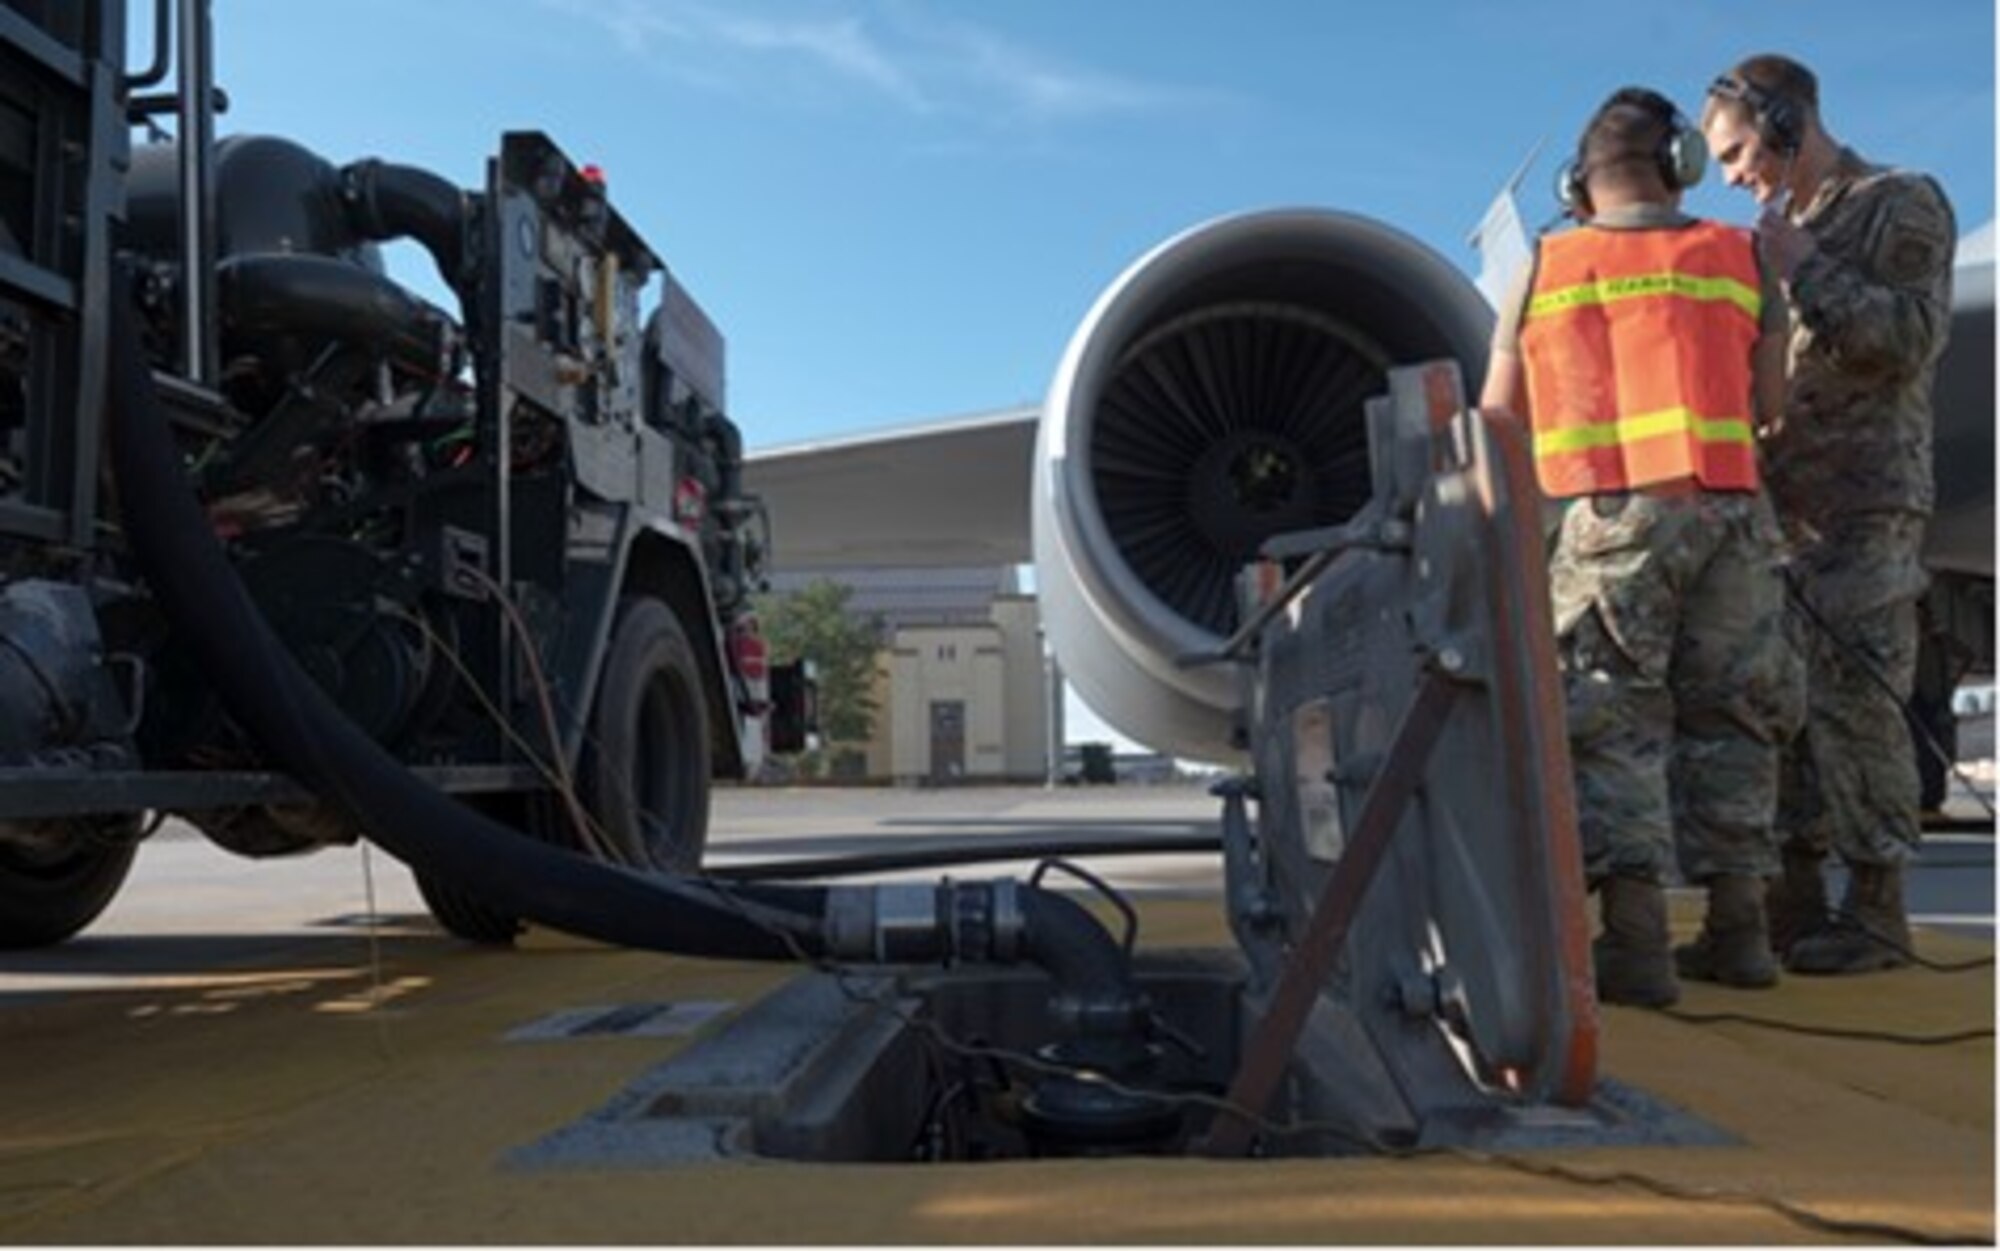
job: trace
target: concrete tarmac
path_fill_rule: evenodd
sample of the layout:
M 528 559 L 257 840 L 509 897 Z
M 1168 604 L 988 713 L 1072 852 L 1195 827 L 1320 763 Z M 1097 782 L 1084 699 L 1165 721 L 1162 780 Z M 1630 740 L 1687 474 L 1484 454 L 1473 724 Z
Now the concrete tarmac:
M 1789 979 L 1773 993 L 1690 986 L 1676 1014 L 1604 1009 L 1600 1071 L 1717 1126 L 1732 1146 L 1610 1148 L 1384 1159 L 1019 1161 L 982 1165 L 815 1165 L 756 1160 L 673 1168 L 520 1168 L 520 1151 L 617 1103 L 688 1042 L 684 1035 L 521 1040 L 550 1015 L 624 1005 L 717 1005 L 726 1013 L 757 1002 L 791 976 L 790 969 L 614 950 L 534 930 L 512 951 L 477 950 L 436 931 L 405 870 L 381 853 L 344 849 L 264 863 L 231 858 L 181 827 L 145 847 L 128 890 L 86 936 L 52 951 L 0 956 L 0 1243 L 40 1244 L 1163 1243 L 1808 1243 L 1994 1239 L 1992 881 L 1991 864 L 1991 835 L 1934 844 L 1939 880 L 1970 893 L 1914 905 L 1968 918 L 1972 933 L 1923 928 L 1919 949 L 1959 971 L 1915 969 L 1848 979 Z M 718 794 L 711 858 L 721 864 L 877 849 L 972 833 L 1042 837 L 1065 831 L 1183 832 L 1211 827 L 1218 803 L 1196 787 L 1097 790 L 725 791 Z M 1086 859 L 1137 900 L 1143 946 L 1226 945 L 1213 855 Z M 1026 871 L 1018 863 L 953 868 L 954 878 Z M 1692 931 L 1692 896 L 1676 897 L 1676 930 Z
M 132 876 L 110 908 L 84 935 L 56 949 L 0 955 L 0 995 L 118 985 L 267 958 L 281 953 L 365 941 L 367 917 L 424 918 L 427 914 L 408 869 L 384 852 L 363 847 L 331 848 L 298 856 L 254 861 L 223 851 L 183 822 L 171 821 L 141 848 Z M 867 854 L 989 837 L 995 841 L 1213 834 L 1221 808 L 1200 784 L 1103 788 L 977 787 L 946 789 L 723 788 L 716 791 L 708 858 L 711 867 Z M 1931 833 L 1908 876 L 1909 906 L 1916 923 L 1991 939 L 1994 925 L 1994 837 L 1985 833 Z M 1157 854 L 1075 857 L 1076 862 L 1128 892 L 1220 901 L 1221 869 L 1215 854 Z M 945 872 L 957 879 L 1027 875 L 1038 862 L 1017 859 L 875 874 L 850 880 L 929 880 Z M 1972 818 L 1981 810 L 1961 785 L 1949 806 L 1952 814 Z

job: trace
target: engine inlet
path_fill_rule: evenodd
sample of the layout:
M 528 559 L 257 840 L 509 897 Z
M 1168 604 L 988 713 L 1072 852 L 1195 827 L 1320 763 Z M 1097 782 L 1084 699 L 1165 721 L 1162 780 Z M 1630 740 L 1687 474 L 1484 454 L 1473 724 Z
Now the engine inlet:
M 1235 577 L 1271 535 L 1346 522 L 1372 494 L 1364 403 L 1383 390 L 1390 367 L 1452 357 L 1476 393 L 1491 330 L 1491 311 L 1470 281 L 1436 253 L 1386 224 L 1330 210 L 1296 209 L 1242 214 L 1194 227 L 1137 260 L 1105 290 L 1074 333 L 1045 403 L 1037 450 L 1033 521 L 1038 587 L 1051 643 L 1069 679 L 1099 715 L 1129 737 L 1175 755 L 1225 762 L 1239 760 L 1237 676 L 1221 667 L 1183 668 L 1177 658 L 1211 650 L 1236 628 Z

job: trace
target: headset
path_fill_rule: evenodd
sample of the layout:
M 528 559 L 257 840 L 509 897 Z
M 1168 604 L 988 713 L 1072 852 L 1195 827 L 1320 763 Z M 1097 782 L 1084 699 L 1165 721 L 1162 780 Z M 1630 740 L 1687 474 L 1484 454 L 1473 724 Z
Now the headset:
M 1804 125 L 1797 106 L 1786 96 L 1766 90 L 1735 74 L 1725 74 L 1714 80 L 1707 91 L 1710 96 L 1741 103 L 1751 110 L 1761 141 L 1785 156 L 1796 156 L 1803 139 Z
M 1575 156 L 1557 170 L 1556 197 L 1566 216 L 1584 221 L 1594 214 L 1587 187 L 1589 167 L 1585 157 L 1585 144 L 1599 121 L 1615 107 L 1633 107 L 1648 113 L 1663 124 L 1665 132 L 1653 156 L 1662 179 L 1669 191 L 1682 191 L 1699 183 L 1705 171 L 1708 152 L 1704 137 L 1666 96 L 1646 88 L 1628 87 L 1617 91 L 1600 106 L 1580 135 Z

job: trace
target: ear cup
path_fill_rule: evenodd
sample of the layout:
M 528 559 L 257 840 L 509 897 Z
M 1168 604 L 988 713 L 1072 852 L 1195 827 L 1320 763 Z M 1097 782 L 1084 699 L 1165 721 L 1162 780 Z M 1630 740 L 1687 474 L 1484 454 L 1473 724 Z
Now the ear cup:
M 1593 212 L 1581 161 L 1576 160 L 1566 162 L 1557 169 L 1555 191 L 1556 198 L 1565 215 L 1581 221 L 1591 216 Z
M 1725 99 L 1741 102 L 1750 109 L 1761 141 L 1781 154 L 1789 155 L 1797 153 L 1803 138 L 1803 126 L 1797 110 L 1789 99 L 1769 93 L 1751 82 L 1731 75 L 1723 75 L 1711 83 L 1709 94 Z
M 1761 130 L 1765 141 L 1782 154 L 1796 154 L 1802 140 L 1802 128 L 1796 111 L 1788 100 L 1758 92 L 1763 104 L 1756 106 Z
M 1662 153 L 1662 175 L 1669 188 L 1676 191 L 1685 190 L 1699 183 L 1704 175 L 1708 158 L 1707 143 L 1700 131 L 1684 124 L 1684 120 L 1676 116 L 1676 125 L 1669 135 Z
M 1701 133 L 1693 127 L 1668 98 L 1647 88 L 1629 87 L 1618 90 L 1600 107 L 1584 130 L 1587 137 L 1609 110 L 1620 106 L 1641 109 L 1657 118 L 1665 131 L 1653 156 L 1662 179 L 1669 190 L 1680 191 L 1699 183 L 1707 164 L 1707 145 Z M 1555 192 L 1557 201 L 1567 215 L 1580 221 L 1589 218 L 1594 212 L 1588 192 L 1584 140 L 1580 138 L 1577 153 L 1557 170 Z

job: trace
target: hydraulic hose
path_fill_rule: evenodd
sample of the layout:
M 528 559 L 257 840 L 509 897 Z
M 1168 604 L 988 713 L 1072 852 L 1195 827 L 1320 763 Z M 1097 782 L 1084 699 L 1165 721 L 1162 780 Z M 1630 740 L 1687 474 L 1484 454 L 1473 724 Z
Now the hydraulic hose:
M 352 226 L 365 237 L 381 242 L 410 236 L 428 251 L 446 283 L 463 299 L 466 294 L 466 272 L 470 263 L 465 246 L 468 207 L 466 194 L 452 182 L 426 170 L 370 158 L 347 165 L 340 170 L 340 187 Z
M 370 344 L 407 366 L 433 374 L 448 372 L 448 326 L 441 313 L 413 297 L 389 279 L 344 261 L 307 254 L 254 254 L 231 257 L 218 266 L 220 303 L 225 323 L 239 334 L 298 334 Z
M 723 498 L 734 498 L 742 494 L 742 469 L 743 447 L 740 431 L 735 422 L 718 415 L 707 422 L 703 434 L 714 444 L 719 480 L 716 493 Z

